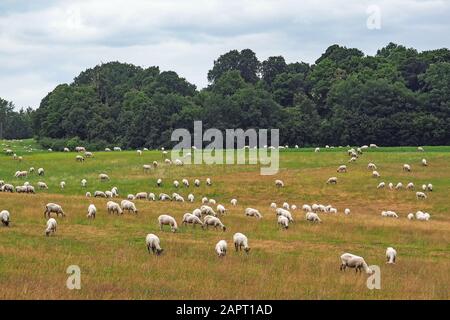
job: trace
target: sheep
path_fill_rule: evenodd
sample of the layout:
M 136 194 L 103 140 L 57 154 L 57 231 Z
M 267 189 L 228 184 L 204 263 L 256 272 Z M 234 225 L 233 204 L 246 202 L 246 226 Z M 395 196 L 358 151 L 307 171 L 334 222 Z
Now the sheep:
M 149 172 L 151 169 L 151 165 L 145 164 L 144 163 L 143 168 L 144 173 L 147 172 Z
M 218 226 L 219 227 L 220 227 L 224 233 L 226 230 L 226 228 L 219 218 L 212 216 L 209 215 L 204 218 L 204 223 L 207 229 L 208 227 L 209 226 L 213 226 L 216 230 Z
M 273 202 L 270 204 L 270 208 L 275 209 L 277 208 L 277 204 Z
M 107 198 L 106 194 L 102 191 L 96 191 L 94 192 L 94 196 L 95 198 L 99 197 L 103 198 Z
M 380 189 L 385 188 L 385 182 L 380 182 L 377 187 L 377 189 Z
M 345 165 L 340 165 L 337 170 L 338 173 L 346 173 L 347 171 L 347 166 Z
M 395 249 L 391 247 L 388 247 L 386 250 L 386 254 L 387 264 L 395 264 L 397 253 Z
M 221 240 L 216 244 L 215 248 L 216 254 L 217 252 L 218 257 L 224 257 L 226 255 L 227 249 L 227 242 L 225 240 Z
M 313 212 L 317 212 L 319 209 L 319 205 L 314 203 L 315 204 L 312 204 L 311 208 Z
M 123 150 L 119 147 L 113 147 L 113 151 L 121 151 Z
M 26 193 L 26 187 L 24 186 L 16 186 L 15 189 L 17 193 Z
M 419 211 L 417 211 L 415 216 L 417 220 L 424 221 L 428 221 L 430 218 L 430 214 L 425 212 Z
M 163 225 L 168 225 L 171 227 L 171 231 L 175 233 L 178 229 L 177 223 L 175 219 L 172 216 L 163 214 L 165 215 L 160 215 L 158 218 L 158 222 L 161 232 L 163 229 L 162 230 Z
M 183 166 L 184 165 L 183 161 L 179 159 L 175 159 L 174 162 L 175 165 L 178 166 Z
M 349 208 L 345 208 L 344 213 L 345 215 L 349 215 L 351 211 L 350 210 Z
M 155 201 L 156 201 L 156 197 L 154 193 L 149 193 L 148 198 L 149 202 L 150 200 Z
M 134 203 L 128 200 L 122 200 L 121 203 L 121 207 L 124 212 L 125 210 L 129 212 L 131 211 L 136 214 L 138 213 L 138 211 Z
M 158 178 L 156 182 L 157 186 L 160 187 L 161 187 L 162 183 L 162 179 L 160 178 Z
M 377 166 L 373 163 L 369 163 L 367 167 L 368 170 L 377 170 Z
M 278 187 L 284 187 L 284 182 L 281 180 L 275 180 L 275 185 Z
M 10 223 L 10 215 L 9 211 L 5 210 L 2 210 L 0 213 L 0 217 L 1 221 L 4 226 L 8 227 Z
M 30 167 L 29 169 L 29 173 L 34 173 L 35 172 L 35 168 L 34 167 Z
M 88 218 L 91 219 L 89 218 L 95 219 L 97 211 L 97 210 L 94 204 L 90 204 L 88 208 L 87 218 Z
M 127 196 L 127 200 L 131 200 L 129 201 L 135 200 L 135 195 L 131 194 L 128 194 Z
M 403 167 L 403 169 L 401 170 L 409 172 L 411 171 L 411 166 L 408 164 L 404 164 Z
M 312 210 L 311 206 L 307 204 L 305 204 L 302 206 L 302 210 L 306 212 L 311 212 Z
M 120 205 L 117 203 L 113 201 L 108 201 L 106 205 L 108 214 L 114 213 L 115 214 L 123 214 L 123 211 Z
M 163 201 L 172 200 L 170 196 L 164 193 L 160 193 L 158 197 L 159 199 L 159 200 Z
M 200 185 L 200 180 L 199 179 L 195 179 L 194 181 L 194 185 L 197 187 L 201 186 Z
M 174 180 L 173 183 L 174 187 L 177 188 L 179 187 L 179 182 L 176 180 Z
M 354 162 L 356 162 L 357 158 L 358 157 L 351 157 L 348 161 L 349 163 Z
M 207 186 L 211 186 L 212 184 L 211 179 L 208 177 L 206 180 L 206 184 Z
M 45 172 L 43 168 L 38 168 L 38 172 L 37 170 L 38 174 L 38 176 L 44 176 L 45 174 Z
M 398 215 L 393 211 L 387 210 L 389 211 L 383 211 L 381 212 L 381 216 L 386 217 L 398 218 Z
M 424 148 L 419 146 L 417 149 L 418 151 L 423 152 L 424 152 Z
M 78 147 L 75 147 L 75 151 L 78 152 L 85 152 L 86 151 L 85 147 L 80 146 L 76 146 Z
M 162 254 L 163 250 L 160 245 L 160 238 L 153 234 L 147 234 L 145 241 L 148 252 L 151 253 L 158 255 Z
M 63 150 L 63 152 L 70 152 L 69 148 L 65 147 Z
M 202 216 L 202 213 L 200 209 L 198 208 L 197 208 L 193 210 L 192 214 L 198 217 L 199 218 L 203 217 Z
M 86 192 L 85 197 L 90 198 L 91 197 L 91 193 L 90 192 Z
M 223 205 L 219 204 L 216 209 L 219 214 L 224 215 L 225 215 L 227 210 L 226 209 Z
M 138 156 L 142 156 L 142 150 L 138 150 L 136 151 L 138 155 Z
M 14 191 L 14 186 L 10 184 L 5 184 L 1 187 L 3 192 L 9 192 L 13 193 Z
M 372 177 L 377 178 L 381 177 L 380 176 L 379 172 L 375 170 L 372 172 Z
M 291 210 L 295 211 L 296 209 L 297 211 L 297 206 L 295 205 L 291 205 Z
M 202 225 L 200 226 L 203 228 L 204 228 L 204 224 L 200 219 L 200 218 L 195 215 L 190 213 L 187 213 L 183 215 L 182 224 L 186 225 L 187 224 L 193 224 L 194 228 L 196 224 Z
M 286 202 L 285 201 L 282 205 L 282 209 L 283 208 L 287 210 L 291 209 L 290 208 L 290 205 Z
M 86 179 L 82 179 L 81 181 L 81 185 L 84 189 L 87 185 L 87 180 Z
M 38 188 L 41 189 L 48 189 L 48 187 L 46 183 L 44 182 L 39 181 L 37 184 Z
M 185 202 L 184 198 L 180 195 L 178 194 L 174 194 L 172 198 L 173 198 L 174 201 L 181 202 Z
M 413 183 L 411 182 L 409 182 L 406 187 L 408 190 L 414 190 L 414 188 L 415 188 Z
M 26 171 L 17 171 L 14 176 L 17 178 L 21 178 L 26 177 L 28 176 L 28 172 Z
M 153 161 L 152 164 L 155 169 L 158 165 L 158 162 L 157 161 Z
M 208 202 L 209 204 L 214 205 L 216 204 L 216 200 L 214 199 L 209 199 Z
M 106 152 L 110 152 L 111 150 L 111 149 L 107 147 L 103 150 Z
M 259 219 L 263 218 L 262 217 L 262 216 L 258 210 L 253 208 L 246 208 L 245 210 L 245 214 L 246 216 L 255 217 Z
M 322 222 L 318 215 L 316 213 L 312 212 L 307 212 L 305 215 L 305 219 L 308 221 L 321 223 Z
M 404 186 L 403 185 L 400 181 L 395 187 L 396 191 L 397 190 L 403 189 Z
M 378 148 L 378 146 L 377 145 L 372 143 L 372 144 L 369 145 L 370 148 Z
M 185 187 L 189 187 L 189 181 L 188 180 L 184 178 L 183 180 L 182 178 L 182 183 Z
M 422 185 L 422 190 L 425 191 L 427 190 L 427 185 L 425 184 Z
M 81 163 L 85 161 L 85 158 L 83 156 L 79 155 L 78 154 L 75 158 L 77 162 L 81 162 Z
M 104 173 L 100 173 L 98 177 L 99 177 L 100 181 L 104 182 L 105 181 L 110 181 L 110 177 L 106 174 Z
M 327 181 L 326 183 L 329 184 L 337 184 L 337 177 L 330 177 Z
M 287 217 L 280 215 L 279 217 L 278 215 L 277 222 L 278 226 L 279 226 L 284 229 L 288 229 L 289 225 L 289 219 Z
M 61 206 L 57 204 L 53 203 L 49 203 L 45 206 L 44 217 L 50 217 L 51 213 L 56 213 L 57 217 L 61 214 L 63 218 L 64 217 L 66 216 Z
M 427 190 L 431 192 L 433 191 L 433 186 L 430 182 L 427 186 Z
M 201 201 L 203 205 L 204 204 L 207 204 L 208 202 L 208 198 L 207 197 L 203 197 Z
M 200 208 L 202 215 L 210 215 L 215 216 L 217 215 L 215 211 L 209 206 L 205 205 L 202 205 Z
M 427 161 L 424 157 L 421 161 L 423 167 L 424 166 L 428 166 Z
M 392 190 L 393 190 L 394 186 L 392 182 L 391 181 L 388 185 L 389 189 Z
M 427 199 L 427 195 L 423 192 L 416 192 L 416 198 L 419 199 Z
M 317 146 L 314 150 L 315 153 L 320 152 L 320 148 L 318 147 Z
M 289 222 L 294 222 L 292 215 L 288 210 L 281 208 L 277 208 L 276 211 L 277 216 L 286 216 L 284 217 L 288 218 Z
M 331 207 L 330 209 L 329 207 L 327 211 L 330 213 L 337 214 L 338 212 L 336 208 Z
M 240 233 L 235 233 L 233 236 L 233 240 L 236 252 L 239 250 L 242 250 L 242 246 L 244 249 L 245 253 L 249 254 L 250 248 L 248 244 L 248 239 L 244 234 Z
M 193 194 L 188 194 L 187 198 L 189 202 L 194 202 L 194 200 L 195 198 Z
M 47 221 L 46 226 L 45 235 L 48 236 L 51 234 L 55 233 L 57 228 L 57 221 L 53 218 L 51 218 Z
M 93 153 L 91 152 L 85 152 L 85 154 L 84 154 L 86 158 L 90 158 L 94 157 Z
M 359 270 L 361 274 L 363 268 L 367 274 L 373 274 L 374 272 L 375 271 L 371 270 L 363 258 L 350 253 L 345 253 L 341 255 L 340 260 L 341 258 L 341 262 L 340 271 L 344 270 L 345 271 L 347 267 L 351 268 L 355 268 L 356 272 L 356 274 Z
M 119 192 L 118 188 L 114 186 L 111 190 L 112 193 L 114 197 L 118 197 L 119 196 Z
M 414 214 L 413 213 L 409 213 L 407 216 L 408 221 L 409 220 L 413 220 L 414 218 Z
M 60 184 L 60 188 L 63 189 L 64 189 L 66 184 L 65 181 L 61 181 Z
M 135 195 L 135 199 L 148 199 L 148 195 L 147 192 L 140 192 Z

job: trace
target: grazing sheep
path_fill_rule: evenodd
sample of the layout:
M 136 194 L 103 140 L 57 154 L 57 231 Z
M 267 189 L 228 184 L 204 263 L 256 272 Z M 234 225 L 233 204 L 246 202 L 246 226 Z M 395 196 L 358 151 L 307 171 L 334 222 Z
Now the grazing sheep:
M 160 245 L 160 238 L 153 234 L 148 234 L 145 240 L 147 249 L 150 254 L 152 252 L 153 254 L 160 255 L 163 251 L 163 250 Z
M 275 180 L 275 185 L 278 187 L 284 187 L 284 182 L 281 180 Z
M 250 250 L 250 248 L 248 244 L 248 239 L 244 234 L 240 233 L 235 233 L 233 237 L 233 240 L 236 252 L 239 250 L 243 250 L 241 249 L 244 248 L 244 250 L 247 254 Z
M 114 213 L 115 214 L 123 214 L 123 211 L 121 207 L 118 203 L 112 201 L 108 201 L 106 206 L 108 214 Z
M 318 147 L 317 146 L 314 150 L 314 152 L 317 152 L 315 153 L 320 152 L 320 148 Z
M 95 198 L 99 197 L 103 198 L 107 198 L 106 194 L 104 193 L 106 192 L 100 191 L 96 191 L 94 192 L 94 196 Z
M 348 161 L 349 163 L 354 162 L 356 162 L 357 158 L 358 157 L 351 157 Z
M 49 203 L 45 206 L 44 217 L 50 217 L 51 213 L 56 213 L 57 217 L 58 217 L 60 213 L 64 218 L 65 216 L 65 214 L 61 206 L 57 204 L 53 203 Z
M 85 160 L 85 158 L 83 156 L 79 155 L 76 156 L 76 161 L 79 162 L 84 162 Z
M 133 201 L 134 199 L 135 201 L 135 195 L 131 194 L 128 194 L 127 196 L 127 200 Z
M 192 213 L 194 215 L 198 217 L 199 218 L 200 218 L 202 217 L 202 213 L 200 209 L 196 208 L 198 209 L 194 209 Z
M 117 187 L 113 187 L 111 190 L 112 193 L 114 197 L 118 197 L 119 195 L 119 191 Z
M 88 208 L 87 218 L 90 218 L 95 219 L 97 211 L 97 210 L 94 204 L 90 204 Z
M 142 150 L 138 150 L 136 151 L 138 155 L 138 156 L 142 156 Z
M 153 161 L 152 164 L 155 169 L 158 165 L 158 162 L 157 161 Z
M 305 215 L 306 220 L 309 221 L 313 222 L 317 222 L 321 223 L 321 220 L 317 214 L 313 212 L 307 212 Z
M 289 219 L 287 217 L 280 215 L 279 217 L 278 215 L 277 222 L 278 226 L 279 226 L 283 229 L 288 229 L 289 225 Z
M 223 205 L 219 204 L 216 209 L 219 214 L 224 215 L 225 215 L 227 210 L 226 209 Z
M 237 199 L 231 199 L 230 203 L 231 203 L 232 206 L 236 206 L 237 204 Z
M 179 202 L 183 202 L 185 201 L 183 197 L 181 195 L 174 193 L 172 197 L 173 200 Z
M 277 216 L 286 216 L 284 217 L 288 218 L 289 222 L 294 222 L 292 215 L 288 210 L 281 208 L 277 208 L 276 211 Z
M 203 197 L 201 201 L 203 205 L 204 204 L 207 204 L 208 202 L 208 198 L 207 197 Z
M 190 213 L 185 213 L 183 217 L 182 222 L 183 225 L 189 224 L 193 224 L 194 228 L 196 224 L 202 225 L 200 226 L 203 228 L 204 228 L 204 224 L 200 219 L 199 217 L 195 215 Z
M 208 203 L 212 205 L 216 205 L 216 200 L 214 199 L 210 199 L 209 198 Z
M 385 182 L 380 182 L 377 187 L 377 189 L 380 189 L 385 188 Z
M 422 185 L 422 190 L 425 191 L 427 190 L 427 185 L 425 184 Z
M 340 270 L 344 270 L 345 271 L 347 267 L 351 268 L 355 268 L 356 272 L 360 271 L 361 274 L 363 268 L 367 274 L 372 274 L 374 271 L 370 269 L 365 261 L 362 257 L 349 253 L 345 253 L 341 255 L 340 260 L 341 258 L 341 263 Z
M 312 210 L 311 206 L 307 204 L 305 204 L 302 206 L 302 210 L 306 212 L 311 212 Z
M 221 240 L 216 244 L 215 248 L 216 254 L 217 252 L 218 257 L 224 257 L 226 255 L 227 249 L 227 242 L 225 240 Z
M 255 217 L 259 219 L 263 218 L 262 217 L 262 216 L 258 210 L 253 208 L 246 208 L 245 210 L 245 214 L 246 216 Z
M 91 193 L 90 192 L 86 192 L 85 196 L 89 198 L 91 197 Z
M 48 236 L 51 234 L 55 233 L 57 228 L 57 221 L 53 218 L 51 218 L 47 221 L 46 226 L 45 235 Z
M 208 177 L 206 180 L 206 184 L 207 186 L 211 186 L 212 184 L 211 179 Z
M 338 212 L 336 208 L 331 207 L 331 208 L 328 209 L 329 214 L 330 213 L 337 214 Z
M 381 212 L 381 216 L 386 217 L 398 218 L 398 215 L 393 211 L 387 210 L 389 211 L 383 211 Z
M 110 152 L 111 150 L 111 149 L 107 147 L 103 150 L 106 152 Z
M 65 181 L 61 181 L 60 184 L 60 188 L 63 189 L 64 189 L 66 184 Z
M 161 232 L 163 229 L 162 230 L 163 225 L 168 225 L 171 227 L 171 231 L 174 232 L 176 232 L 178 228 L 176 220 L 171 216 L 169 215 L 160 215 L 158 218 L 158 222 Z
M 291 209 L 290 208 L 290 205 L 286 202 L 284 202 L 282 206 L 282 208 L 286 209 L 287 210 Z
M 414 190 L 415 187 L 413 183 L 411 182 L 409 182 L 406 187 L 408 190 Z
M 413 213 L 409 213 L 407 216 L 408 221 L 409 220 L 413 220 L 414 218 L 414 214 Z
M 174 180 L 173 183 L 174 187 L 177 188 L 179 187 L 179 182 L 176 180 Z
M 427 199 L 427 195 L 423 192 L 416 192 L 416 198 L 419 199 Z
M 175 159 L 174 162 L 175 165 L 178 166 L 183 166 L 184 165 L 183 161 L 179 159 Z
M 78 147 L 75 147 L 75 151 L 78 152 L 85 152 L 86 151 L 85 147 L 80 146 L 76 146 Z
M 377 170 L 377 166 L 373 163 L 369 163 L 367 167 L 369 170 Z
M 38 174 L 38 176 L 44 176 L 45 174 L 45 172 L 43 168 L 38 168 L 38 172 L 37 170 Z
M 9 211 L 5 210 L 2 210 L 0 213 L 0 217 L 1 221 L 4 226 L 8 227 L 10 223 L 10 215 Z
M 430 218 L 430 214 L 425 212 L 419 211 L 417 211 L 415 216 L 417 220 L 422 221 L 428 221 Z
M 29 169 L 29 173 L 34 173 L 35 172 L 35 168 L 34 167 L 30 167 Z
M 347 166 L 345 165 L 340 165 L 337 170 L 338 173 L 346 173 L 347 171 Z
M 135 199 L 148 199 L 148 195 L 147 192 L 140 192 L 135 195 Z
M 291 205 L 291 210 L 295 211 L 296 209 L 297 211 L 297 206 L 295 205 Z
M 205 205 L 202 205 L 200 208 L 202 215 L 210 215 L 215 216 L 217 215 L 215 211 L 209 206 Z
M 377 148 L 379 147 L 375 144 L 370 144 L 369 147 L 372 148 Z
M 337 177 L 330 177 L 327 181 L 326 183 L 329 184 L 337 184 Z
M 345 215 L 349 215 L 350 213 L 350 209 L 349 208 L 345 208 L 344 213 Z
M 201 186 L 200 185 L 200 180 L 199 179 L 195 179 L 194 181 L 194 185 L 197 187 Z
M 148 198 L 149 202 L 150 200 L 155 201 L 156 201 L 156 197 L 154 193 L 149 193 Z
M 65 152 L 70 152 L 69 148 L 66 147 L 62 150 Z
M 113 147 L 113 151 L 121 151 L 123 150 L 119 147 Z
M 275 209 L 277 208 L 277 204 L 273 202 L 270 204 L 270 208 Z
M 128 211 L 128 212 L 132 211 L 133 213 L 137 214 L 138 212 L 134 203 L 128 200 L 122 200 L 121 203 L 121 207 L 123 211 Z
M 194 202 L 195 197 L 194 196 L 193 194 L 189 194 L 187 197 L 188 201 L 190 202 Z
M 424 148 L 419 146 L 417 149 L 418 151 L 423 152 L 424 150 Z
M 189 181 L 186 179 L 182 179 L 182 183 L 185 187 L 189 187 Z
M 145 164 L 143 166 L 143 171 L 145 172 L 149 172 L 151 169 L 151 165 Z
M 226 228 L 219 218 L 213 216 L 207 215 L 204 219 L 204 224 L 208 229 L 208 226 L 213 226 L 216 230 L 219 226 L 221 228 L 224 233 L 226 230 Z
M 162 184 L 162 179 L 158 178 L 156 182 L 156 183 L 159 188 Z
M 404 186 L 403 185 L 400 181 L 395 187 L 396 191 L 397 190 L 403 189 Z
M 433 192 L 433 186 L 430 182 L 427 186 L 427 190 L 431 192 L 432 190 Z
M 411 170 L 411 166 L 408 164 L 404 164 L 403 167 L 403 171 L 405 171 L 410 172 Z
M 379 172 L 374 170 L 372 173 L 372 177 L 377 178 L 381 177 L 380 176 Z
M 86 187 L 87 185 L 87 180 L 86 179 L 82 179 L 81 181 L 81 185 L 82 187 Z
M 38 188 L 41 189 L 48 189 L 48 187 L 46 183 L 44 182 L 39 181 L 37 184 Z
M 29 176 L 28 175 L 28 171 L 17 171 L 14 176 L 17 178 L 21 178 Z
M 98 176 L 100 180 L 100 181 L 104 182 L 105 181 L 110 181 L 110 177 L 106 174 L 102 173 Z
M 395 249 L 391 247 L 388 247 L 386 250 L 386 254 L 387 264 L 395 264 L 397 253 Z
M 394 186 L 392 182 L 391 181 L 388 185 L 389 189 L 392 190 L 393 190 Z
M 93 153 L 91 152 L 85 152 L 85 154 L 84 154 L 86 158 L 90 158 L 94 157 Z
M 423 158 L 421 161 L 423 167 L 424 166 L 428 166 L 427 161 L 427 160 Z

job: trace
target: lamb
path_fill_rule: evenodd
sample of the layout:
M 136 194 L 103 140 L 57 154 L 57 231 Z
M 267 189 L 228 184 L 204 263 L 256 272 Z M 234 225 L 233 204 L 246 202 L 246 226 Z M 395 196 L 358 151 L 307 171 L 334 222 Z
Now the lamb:
M 413 183 L 411 182 L 409 182 L 406 187 L 408 190 L 414 190 L 414 188 L 415 188 Z
M 419 199 L 427 199 L 427 195 L 423 192 L 416 192 L 416 198 Z
M 100 181 L 104 182 L 102 181 L 110 181 L 110 177 L 106 174 L 104 173 L 100 173 L 102 174 L 98 174 L 100 175 L 98 176 L 100 180 Z
M 385 182 L 380 182 L 377 187 L 377 189 L 380 189 L 385 188 Z
M 208 177 L 206 180 L 206 184 L 207 186 L 211 186 L 212 184 L 211 179 Z
M 237 199 L 231 199 L 230 203 L 231 203 L 232 206 L 236 206 L 237 204 Z
M 54 218 L 50 218 L 47 222 L 46 224 L 46 228 L 45 232 L 46 236 L 50 236 L 50 234 L 52 234 L 56 232 L 57 226 L 57 222 Z
M 278 226 L 279 226 L 284 229 L 288 229 L 289 225 L 289 219 L 287 217 L 280 215 L 279 217 L 278 215 L 277 222 Z
M 187 197 L 188 201 L 190 202 L 194 202 L 194 198 L 195 199 L 193 194 L 189 194 Z
M 350 209 L 349 208 L 345 208 L 344 213 L 345 215 L 349 215 L 350 213 Z
M 97 211 L 97 210 L 94 204 L 90 204 L 88 208 L 87 218 L 88 218 L 91 219 L 89 218 L 95 219 Z
M 113 201 L 108 201 L 106 206 L 108 214 L 114 213 L 115 214 L 123 214 L 123 211 L 120 205 L 117 203 Z
M 216 230 L 218 226 L 219 227 L 220 227 L 224 233 L 226 230 L 226 228 L 219 218 L 213 216 L 207 215 L 204 219 L 204 223 L 207 229 L 208 227 L 209 226 L 213 226 Z
M 145 240 L 147 249 L 149 253 L 154 252 L 152 253 L 158 255 L 162 254 L 163 250 L 160 245 L 160 238 L 153 234 L 148 234 Z
M 427 161 L 424 157 L 421 161 L 423 167 L 424 166 L 428 166 Z
M 215 211 L 209 206 L 205 205 L 202 205 L 200 208 L 202 215 L 210 215 L 215 216 L 217 215 Z
M 403 171 L 405 171 L 410 172 L 411 170 L 411 166 L 408 164 L 404 164 L 403 167 Z
M 306 220 L 309 221 L 313 222 L 317 222 L 321 223 L 322 222 L 318 215 L 316 213 L 312 212 L 307 212 L 305 216 Z
M 346 173 L 347 171 L 347 166 L 345 165 L 340 165 L 337 170 L 338 173 Z
M 38 171 L 38 176 L 44 176 L 45 174 L 45 172 L 43 168 L 38 168 L 37 173 Z
M 216 254 L 217 252 L 218 257 L 224 257 L 226 255 L 227 249 L 227 242 L 225 240 L 221 240 L 216 244 L 215 248 Z
M 374 272 L 375 271 L 371 270 L 363 258 L 350 253 L 345 253 L 341 255 L 340 260 L 341 258 L 341 263 L 340 270 L 344 270 L 345 271 L 347 267 L 351 268 L 355 268 L 356 272 L 360 271 L 361 274 L 363 268 L 367 274 L 373 274 Z
M 203 228 L 204 228 L 204 224 L 200 219 L 200 218 L 195 215 L 190 213 L 185 213 L 183 217 L 182 224 L 186 225 L 187 224 L 193 224 L 194 228 L 196 224 L 202 225 L 200 226 Z
M 337 177 L 330 177 L 327 181 L 326 183 L 329 184 L 337 184 Z
M 263 218 L 262 217 L 262 216 L 258 210 L 253 208 L 246 208 L 245 210 L 245 214 L 246 216 L 255 217 L 259 219 Z
M 281 180 L 275 180 L 275 185 L 278 187 L 284 187 L 284 182 Z
M 233 237 L 233 240 L 236 252 L 239 250 L 242 250 L 242 246 L 244 249 L 245 253 L 249 254 L 248 253 L 250 250 L 250 248 L 248 244 L 248 239 L 244 234 L 240 233 L 235 233 Z
M 280 208 L 277 208 L 276 211 L 277 216 L 286 216 L 284 217 L 288 218 L 289 222 L 294 222 L 292 215 L 288 210 Z
M 221 204 L 217 205 L 217 209 L 216 207 L 218 213 L 222 215 L 225 215 L 226 213 L 226 208 L 222 205 Z
M 185 187 L 189 187 L 189 181 L 186 179 L 182 179 L 182 183 Z
M 64 216 L 65 218 L 65 214 L 61 206 L 57 204 L 53 203 L 49 203 L 45 206 L 44 217 L 50 217 L 51 213 L 56 213 L 57 217 L 61 214 L 63 218 Z
M 121 207 L 123 211 L 128 211 L 128 212 L 132 211 L 133 213 L 137 214 L 138 212 L 134 203 L 128 200 L 122 200 L 121 203 Z
M 382 211 L 381 214 L 383 217 L 387 217 L 398 218 L 398 215 L 393 211 L 387 210 L 389 211 Z
M 38 188 L 41 189 L 48 189 L 48 187 L 46 183 L 44 182 L 39 181 L 37 184 Z
M 194 181 L 194 185 L 197 187 L 201 186 L 200 185 L 200 180 L 199 179 L 195 179 Z
M 379 172 L 375 170 L 372 172 L 372 177 L 377 178 L 381 177 L 380 176 Z
M 397 253 L 395 249 L 391 247 L 388 247 L 386 250 L 386 254 L 387 264 L 395 264 L 395 260 L 396 260 Z
M 95 198 L 99 197 L 103 198 L 107 198 L 106 194 L 102 191 L 96 191 L 94 192 L 94 196 Z
M 10 222 L 10 215 L 9 211 L 6 210 L 2 210 L 0 213 L 0 219 L 3 225 L 7 227 L 9 226 Z
M 147 199 L 148 197 L 148 196 L 147 192 L 140 192 L 135 195 L 135 199 Z
M 176 232 L 178 228 L 176 220 L 171 216 L 169 215 L 161 215 L 158 217 L 158 221 L 161 232 L 163 229 L 162 230 L 163 225 L 168 225 L 171 227 L 171 231 L 175 233 Z
M 87 180 L 86 179 L 82 179 L 81 181 L 81 185 L 83 188 L 87 186 Z

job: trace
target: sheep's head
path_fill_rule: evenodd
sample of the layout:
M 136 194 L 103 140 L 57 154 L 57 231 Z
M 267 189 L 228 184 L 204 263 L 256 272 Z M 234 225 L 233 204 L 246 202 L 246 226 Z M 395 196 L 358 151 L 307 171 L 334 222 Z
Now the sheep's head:
M 157 249 L 156 251 L 156 255 L 161 255 L 163 253 L 164 249 Z
M 244 247 L 244 251 L 248 254 L 250 250 L 250 247 L 246 247 L 245 249 Z
M 223 233 L 224 232 L 226 231 L 226 227 L 224 226 L 222 226 Z

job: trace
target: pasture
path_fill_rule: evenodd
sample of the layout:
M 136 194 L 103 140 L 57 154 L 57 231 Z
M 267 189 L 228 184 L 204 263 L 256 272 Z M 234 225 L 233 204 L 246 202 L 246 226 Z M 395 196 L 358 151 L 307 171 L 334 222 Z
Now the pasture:
M 37 190 L 35 195 L 0 192 L 0 211 L 6 209 L 11 213 L 11 226 L 0 226 L 0 299 L 450 299 L 450 147 L 424 147 L 425 152 L 418 152 L 415 147 L 369 149 L 354 163 L 348 163 L 347 148 L 323 149 L 317 153 L 310 149 L 290 149 L 280 151 L 280 172 L 273 176 L 260 176 L 258 165 L 187 165 L 180 167 L 164 165 L 161 151 L 144 151 L 141 157 L 134 151 L 110 152 L 94 152 L 94 157 L 80 164 L 75 161 L 76 153 L 36 151 L 29 153 L 17 146 L 17 154 L 25 157 L 21 163 L 2 153 L 0 157 L 0 179 L 15 186 L 27 181 L 36 187 L 38 181 L 47 182 L 48 190 Z M 108 215 L 106 209 L 107 199 L 85 198 L 86 191 L 109 190 L 116 185 L 120 193 L 119 201 L 128 195 L 143 191 L 170 194 L 177 192 L 186 198 L 188 193 L 194 193 L 195 203 L 184 202 L 135 200 L 139 214 Z M 227 227 L 226 232 L 180 225 L 183 214 L 201 206 L 202 195 L 214 199 L 227 208 L 228 213 L 220 218 Z M 366 286 L 367 274 L 355 274 L 354 270 L 340 271 L 340 254 L 350 252 L 364 257 L 369 265 L 378 265 L 381 269 L 381 290 L 369 290 Z M 58 219 L 58 230 L 53 236 L 45 237 L 44 205 L 50 201 L 61 205 L 68 216 Z M 292 211 L 295 221 L 286 231 L 277 227 L 275 211 L 268 206 L 272 201 L 280 206 L 285 201 L 298 206 L 297 211 Z M 323 223 L 315 224 L 305 221 L 301 206 L 306 203 L 330 204 L 338 209 L 338 214 L 319 214 Z M 180 223 L 178 232 L 160 231 L 156 221 L 159 214 L 171 214 Z M 247 255 L 234 252 L 232 237 L 236 231 L 248 235 L 251 252 Z M 81 269 L 81 290 L 68 290 L 66 268 L 77 264 Z M 148 254 L 145 245 L 145 237 L 150 232 L 159 236 L 164 252 L 160 257 Z M 380 181 L 406 184 L 413 181 L 417 190 L 376 190 Z M 14 178 L 14 172 L 31 168 L 45 168 L 45 176 L 39 177 L 34 173 L 25 178 Z M 416 200 L 415 193 L 422 184 L 433 183 L 434 189 L 425 200 Z M 228 252 L 225 258 L 218 258 L 214 251 L 215 244 L 223 238 L 228 242 Z M 390 245 L 398 251 L 397 264 L 385 265 L 385 251 Z M 419 210 L 431 213 L 430 221 L 407 220 L 406 215 Z M 261 220 L 244 216 L 245 207 L 255 207 L 264 215 Z M 90 202 L 98 208 L 96 220 L 87 220 L 86 215 Z M 376 164 L 382 177 L 373 179 L 367 165 L 370 161 Z M 188 178 L 192 186 L 174 189 L 172 181 Z M 147 174 L 143 172 L 142 166 L 156 160 L 161 165 Z M 399 215 L 398 219 L 380 217 L 381 210 L 395 210 Z M 110 182 L 99 182 L 98 173 L 108 173 Z M 339 180 L 337 185 L 327 185 L 326 180 L 335 175 Z M 336 173 L 340 164 L 347 164 L 348 173 Z M 285 188 L 277 188 L 274 184 L 275 179 L 283 179 Z M 412 172 L 401 171 L 404 163 L 412 165 Z M 195 178 L 201 179 L 201 186 L 197 188 L 192 185 Z M 84 178 L 88 181 L 87 188 L 82 188 L 79 181 Z M 239 200 L 236 208 L 230 205 L 231 198 Z M 60 180 L 67 182 L 64 191 L 59 188 Z M 205 186 L 206 177 L 212 178 L 212 186 Z M 421 166 L 421 158 L 427 158 L 428 167 Z M 158 178 L 164 179 L 162 187 L 155 186 Z M 351 208 L 351 215 L 343 215 L 344 208 Z

